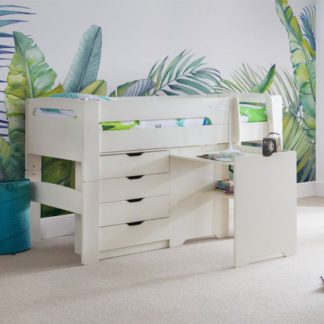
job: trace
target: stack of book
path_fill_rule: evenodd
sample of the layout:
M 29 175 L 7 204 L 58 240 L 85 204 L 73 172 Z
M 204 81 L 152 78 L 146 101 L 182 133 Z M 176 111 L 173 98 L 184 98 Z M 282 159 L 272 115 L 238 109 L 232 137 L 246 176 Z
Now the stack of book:
M 216 182 L 216 190 L 224 192 L 226 194 L 233 194 L 234 192 L 234 181 L 230 179 L 225 179 L 227 180 L 220 180 Z

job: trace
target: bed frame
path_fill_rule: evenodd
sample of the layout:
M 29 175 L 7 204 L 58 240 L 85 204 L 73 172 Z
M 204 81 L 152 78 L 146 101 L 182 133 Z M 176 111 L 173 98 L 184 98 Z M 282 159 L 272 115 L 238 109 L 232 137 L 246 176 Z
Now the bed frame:
M 33 241 L 38 241 L 40 233 L 40 203 L 70 211 L 76 215 L 75 252 L 81 254 L 81 264 L 89 264 L 105 258 L 154 249 L 178 246 L 189 239 L 210 236 L 221 238 L 232 235 L 230 228 L 230 216 L 233 212 L 230 198 L 215 192 L 214 185 L 216 180 L 227 177 L 228 167 L 226 163 L 212 163 L 196 157 L 204 152 L 219 151 L 227 146 L 229 128 L 227 110 L 232 114 L 233 143 L 239 145 L 245 141 L 260 140 L 270 132 L 282 133 L 282 97 L 256 94 L 214 96 L 118 98 L 108 102 L 85 101 L 73 99 L 45 98 L 28 100 L 27 106 L 26 161 L 27 176 L 32 182 L 32 201 L 31 224 Z M 296 230 L 295 209 L 296 203 L 295 152 L 282 152 L 267 158 L 262 157 L 259 150 L 241 147 L 244 152 L 251 153 L 237 159 L 234 172 L 236 188 L 234 197 L 235 207 L 235 266 L 243 265 L 263 255 L 280 252 L 287 256 L 296 252 Z M 209 117 L 213 125 L 188 127 L 134 129 L 123 131 L 102 131 L 99 122 L 107 121 L 157 120 Z M 41 155 L 76 161 L 76 189 L 41 182 Z M 268 121 L 259 123 L 239 123 L 239 101 L 266 103 Z M 35 112 L 40 108 L 57 108 L 71 111 L 74 117 L 64 119 L 51 116 L 39 115 Z M 265 196 L 269 194 L 273 205 L 264 212 Z M 261 241 L 262 232 L 270 239 L 266 242 Z M 278 194 L 278 184 L 282 189 Z M 247 192 L 254 196 L 253 201 Z

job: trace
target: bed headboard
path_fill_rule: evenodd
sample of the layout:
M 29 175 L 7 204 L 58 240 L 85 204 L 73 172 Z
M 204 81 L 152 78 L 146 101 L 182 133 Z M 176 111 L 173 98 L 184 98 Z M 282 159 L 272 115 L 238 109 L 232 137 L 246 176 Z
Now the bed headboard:
M 238 144 L 243 141 L 260 140 L 270 132 L 282 133 L 282 105 L 280 96 L 274 96 L 255 94 L 234 94 L 223 96 L 210 95 L 204 96 L 172 97 L 132 97 L 113 99 L 108 102 L 86 101 L 76 99 L 52 98 L 28 99 L 26 117 L 27 126 L 26 149 L 27 154 L 42 155 L 77 161 L 83 161 L 85 154 L 94 153 L 100 154 L 129 151 L 147 150 L 202 145 L 210 145 L 228 142 L 229 121 L 228 110 L 232 117 L 233 142 Z M 179 118 L 209 118 L 212 125 L 202 126 L 160 128 L 136 128 L 128 130 L 103 131 L 99 126 L 99 122 L 110 121 L 131 121 L 166 120 Z M 266 103 L 268 118 L 268 122 L 252 123 L 240 123 L 239 102 L 251 102 Z M 63 109 L 69 117 L 65 118 L 37 114 L 38 108 Z

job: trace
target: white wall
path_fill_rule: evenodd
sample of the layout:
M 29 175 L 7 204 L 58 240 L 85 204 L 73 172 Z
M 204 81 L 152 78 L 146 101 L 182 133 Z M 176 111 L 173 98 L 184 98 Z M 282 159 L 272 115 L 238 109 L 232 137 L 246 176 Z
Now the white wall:
M 173 56 L 184 49 L 191 49 L 198 55 L 206 55 L 208 64 L 220 70 L 225 77 L 232 73 L 241 62 L 246 62 L 252 65 L 261 65 L 268 66 L 273 63 L 291 71 L 290 57 L 287 34 L 275 12 L 275 0 L 250 0 L 246 1 L 230 0 L 105 0 L 89 1 L 71 0 L 14 0 L 15 4 L 29 5 L 36 14 L 27 18 L 31 21 L 14 27 L 31 35 L 45 54 L 48 62 L 58 73 L 58 81 L 63 81 L 78 45 L 82 33 L 93 23 L 103 27 L 103 44 L 101 68 L 99 77 L 107 80 L 110 91 L 120 84 L 138 78 L 144 78 L 155 61 L 167 55 Z M 305 6 L 311 4 L 313 0 L 289 0 L 296 14 Z
M 268 66 L 274 63 L 292 73 L 287 33 L 276 15 L 275 0 L 167 0 L 67 0 L 11 0 L 8 2 L 29 7 L 37 14 L 27 17 L 28 22 L 6 27 L 10 31 L 14 28 L 32 36 L 44 53 L 49 64 L 58 74 L 58 81 L 63 82 L 79 42 L 82 33 L 92 24 L 100 25 L 103 29 L 103 43 L 101 67 L 99 77 L 108 81 L 109 91 L 124 82 L 145 77 L 155 61 L 167 55 L 174 56 L 184 49 L 191 49 L 198 55 L 207 55 L 206 62 L 211 66 L 219 69 L 224 77 L 228 77 L 243 61 L 253 66 L 259 65 Z M 304 6 L 314 4 L 315 0 L 288 0 L 297 16 Z

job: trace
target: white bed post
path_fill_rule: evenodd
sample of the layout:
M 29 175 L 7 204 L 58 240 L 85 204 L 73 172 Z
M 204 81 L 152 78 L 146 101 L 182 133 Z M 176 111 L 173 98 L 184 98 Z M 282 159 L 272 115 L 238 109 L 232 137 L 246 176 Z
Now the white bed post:
M 41 182 L 41 156 L 38 155 L 28 154 L 29 149 L 28 148 L 28 142 L 29 144 L 28 138 L 29 134 L 28 129 L 28 123 L 27 121 L 29 117 L 29 112 L 28 108 L 29 104 L 27 100 L 25 109 L 26 121 L 25 139 L 26 138 L 25 144 L 25 150 L 27 153 L 25 159 L 25 177 L 30 180 L 31 184 L 31 191 L 30 222 L 30 234 L 32 243 L 36 243 L 40 241 L 41 237 L 41 203 L 36 203 L 34 197 L 34 193 L 33 182 Z
M 238 145 L 242 144 L 240 139 L 241 137 L 240 128 L 240 101 L 238 97 L 236 96 L 234 96 L 233 100 L 231 114 L 232 112 L 232 132 L 233 144 Z
M 97 262 L 99 259 L 98 244 L 99 210 L 99 138 L 99 111 L 100 103 L 96 102 L 85 102 L 83 106 L 83 165 L 81 165 L 81 173 L 79 162 L 76 166 L 76 177 L 77 175 L 76 184 L 82 191 L 82 215 L 76 215 L 76 217 L 82 217 L 77 221 L 77 226 L 80 226 L 81 240 L 80 249 L 81 259 L 81 263 L 85 265 Z
M 30 228 L 31 242 L 36 243 L 40 241 L 41 237 L 41 204 L 33 201 L 34 193 L 33 182 L 41 182 L 41 156 L 34 155 L 30 154 L 26 154 L 26 178 L 30 180 L 31 184 L 31 196 L 30 219 Z M 26 131 L 26 137 L 28 134 Z
M 272 96 L 266 95 L 265 98 L 269 127 L 269 132 L 274 132 L 280 134 L 281 142 L 283 148 L 283 134 L 282 123 L 283 115 L 282 110 L 283 106 L 282 97 L 278 95 Z

